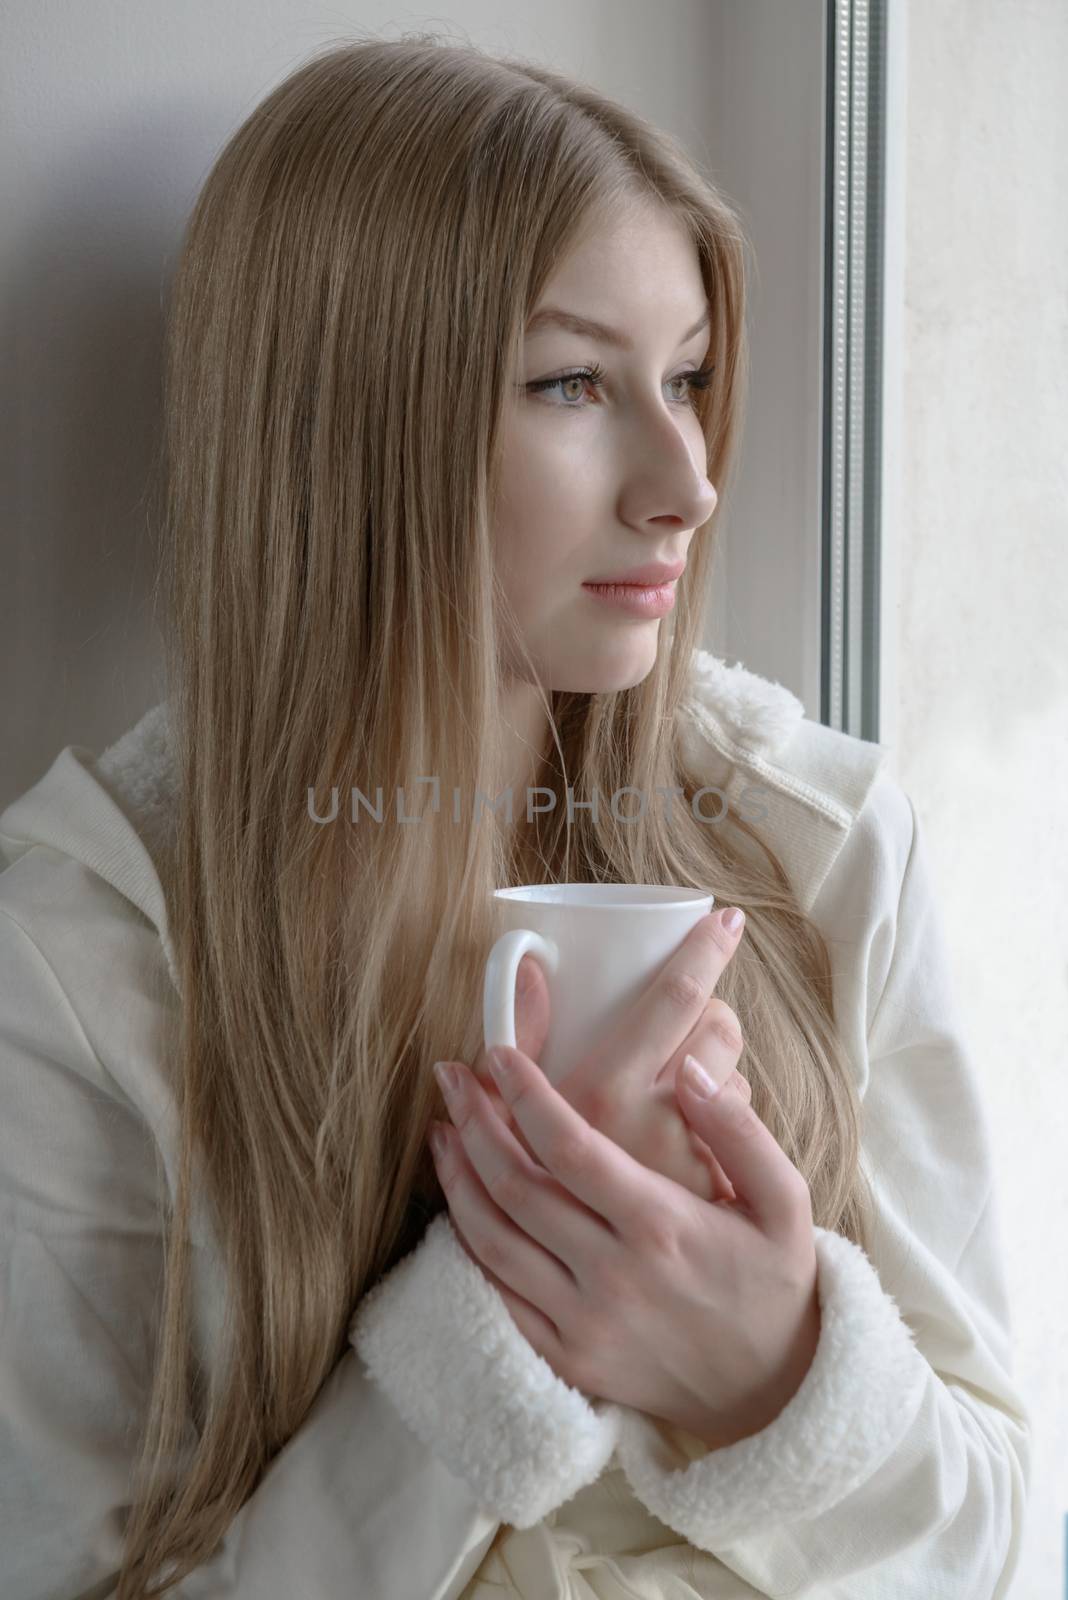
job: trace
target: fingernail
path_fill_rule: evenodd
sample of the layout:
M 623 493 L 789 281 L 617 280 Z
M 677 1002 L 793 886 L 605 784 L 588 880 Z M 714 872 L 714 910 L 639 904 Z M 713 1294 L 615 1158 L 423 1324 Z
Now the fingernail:
M 514 1076 L 511 1062 L 499 1049 L 493 1048 L 488 1052 L 487 1063 L 494 1080 L 503 1093 L 507 1093 Z
M 744 913 L 737 907 L 733 907 L 722 913 L 721 924 L 726 931 L 732 935 L 739 933 L 744 923 Z
M 687 1084 L 694 1093 L 704 1098 L 710 1098 L 719 1092 L 719 1086 L 709 1076 L 697 1060 L 691 1055 L 687 1053 L 683 1065 L 683 1074 Z
M 434 1064 L 434 1072 L 440 1087 L 447 1100 L 451 1102 L 459 1099 L 460 1089 L 460 1080 L 455 1068 L 447 1062 L 439 1061 Z
M 530 990 L 534 981 L 533 962 L 524 959 L 520 964 L 517 971 L 516 992 L 519 997 L 525 994 Z
M 447 1148 L 447 1138 L 440 1124 L 433 1122 L 429 1131 L 429 1140 L 435 1158 L 440 1160 L 445 1156 Z

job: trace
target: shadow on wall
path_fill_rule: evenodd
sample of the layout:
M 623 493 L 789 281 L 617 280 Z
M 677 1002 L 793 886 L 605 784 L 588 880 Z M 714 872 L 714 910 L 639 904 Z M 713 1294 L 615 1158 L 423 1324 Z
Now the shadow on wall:
M 40 186 L 6 280 L 3 339 L 13 358 L 0 397 L 0 464 L 4 493 L 6 585 L 0 586 L 0 679 L 5 685 L 0 807 L 33 783 L 68 742 L 100 750 L 163 695 L 162 643 L 152 608 L 158 537 L 148 522 L 147 498 L 158 446 L 164 297 L 182 225 L 225 127 L 217 110 L 192 105 L 164 122 L 131 119 L 90 130 L 88 138 L 64 151 L 65 164 L 49 187 Z M 176 172 L 176 153 L 185 155 L 187 171 Z

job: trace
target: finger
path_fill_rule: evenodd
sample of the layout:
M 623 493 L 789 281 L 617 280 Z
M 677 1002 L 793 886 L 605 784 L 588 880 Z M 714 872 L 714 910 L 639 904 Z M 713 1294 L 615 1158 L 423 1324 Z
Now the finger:
M 502 1097 L 488 1069 L 488 1052 L 484 1049 L 479 1052 L 471 1069 L 492 1110 L 517 1141 L 528 1156 L 534 1159 L 533 1154 L 525 1137 L 517 1125 L 509 1107 Z
M 550 1018 L 550 997 L 548 985 L 543 969 L 534 956 L 528 952 L 521 959 L 517 972 L 516 1003 L 515 1007 L 517 1048 L 532 1060 L 538 1063 L 548 1033 Z
M 811 1221 L 809 1190 L 802 1176 L 743 1095 L 726 1090 L 704 1096 L 692 1087 L 688 1071 L 681 1071 L 677 1080 L 677 1095 L 691 1128 L 710 1146 L 745 1210 L 765 1232 L 789 1235 L 802 1221 L 807 1226 Z
M 642 1221 L 652 1208 L 662 1203 L 663 1181 L 584 1119 L 555 1088 L 537 1066 L 519 1052 L 499 1046 L 490 1054 L 489 1067 L 538 1163 L 571 1196 L 580 1201 L 596 1219 L 618 1235 L 629 1238 L 641 1232 Z M 568 1248 L 574 1238 L 584 1250 L 578 1258 L 566 1258 L 576 1269 L 591 1259 L 592 1248 L 605 1249 L 603 1230 L 599 1243 L 591 1231 L 575 1225 L 564 1242 Z
M 544 972 L 537 960 L 528 952 L 520 961 L 517 976 L 515 1012 L 517 1049 L 538 1063 L 547 1036 L 550 1018 L 550 995 Z M 500 1095 L 488 1069 L 487 1052 L 483 1047 L 473 1063 L 472 1068 L 493 1109 L 517 1139 L 528 1155 L 532 1155 L 526 1140 Z
M 610 1244 L 612 1234 L 601 1218 L 584 1205 L 548 1169 L 526 1153 L 490 1107 L 475 1078 L 461 1063 L 453 1063 L 461 1080 L 458 1090 L 447 1095 L 448 1108 L 468 1161 L 495 1205 L 525 1234 L 564 1265 L 574 1289 L 570 1270 Z M 535 1063 L 528 1063 L 529 1070 L 549 1086 Z
M 525 1294 L 556 1292 L 554 1273 L 560 1272 L 559 1264 L 538 1259 L 546 1253 L 526 1250 L 531 1243 L 495 1205 L 471 1167 L 456 1131 L 446 1124 L 436 1122 L 431 1125 L 443 1144 L 440 1152 L 431 1145 L 435 1168 L 448 1202 L 450 1221 L 462 1249 L 503 1297 L 519 1329 L 538 1352 L 555 1365 L 564 1355 L 562 1339 L 553 1321 L 528 1299 Z M 520 1293 L 514 1284 L 521 1278 L 527 1293 Z M 501 1277 L 492 1264 L 496 1263 L 507 1277 Z
M 722 926 L 722 913 L 713 913 L 699 920 L 627 1014 L 589 1059 L 588 1072 L 594 1076 L 610 1069 L 614 1086 L 636 1089 L 647 1087 L 669 1057 L 678 1051 L 700 1018 L 715 987 L 739 943 L 741 930 L 731 934 Z
M 516 1048 L 538 1063 L 548 1033 L 550 1018 L 550 995 L 544 972 L 535 958 L 528 952 L 522 957 L 517 970 L 515 1013 Z M 484 1089 L 495 1094 L 496 1090 L 486 1064 L 487 1051 L 482 1049 L 473 1067 Z
M 708 1002 L 702 1015 L 680 1047 L 672 1056 L 656 1080 L 657 1086 L 665 1079 L 672 1088 L 686 1055 L 693 1054 L 713 1080 L 723 1086 L 731 1079 L 744 1048 L 744 1040 L 736 1014 L 726 1002 L 714 996 Z
M 742 1094 L 746 1101 L 751 1104 L 752 1098 L 752 1088 L 750 1083 L 736 1068 L 723 1087 L 728 1087 Z
M 723 1088 L 730 1086 L 751 1100 L 751 1087 L 737 1070 L 736 1064 L 745 1045 L 736 1014 L 725 1002 L 713 996 L 688 1038 L 665 1066 L 654 1087 L 674 1094 L 678 1074 L 687 1053 L 694 1055 L 712 1079 Z M 708 1186 L 704 1196 L 712 1203 L 722 1200 L 734 1202 L 737 1198 L 734 1188 L 715 1155 L 691 1127 L 691 1153 L 706 1174 Z
M 703 1200 L 712 1203 L 722 1199 L 733 1200 L 735 1196 L 733 1188 L 710 1149 L 695 1131 L 688 1126 L 678 1107 L 674 1086 L 665 1086 L 664 1091 L 656 1091 L 670 1097 L 672 1115 L 678 1118 L 686 1155 L 678 1157 L 672 1163 L 670 1172 L 661 1162 L 645 1162 L 652 1170 L 666 1176 Z
M 733 1204 L 737 1198 L 733 1187 L 716 1158 L 702 1139 L 691 1131 L 692 1149 L 695 1160 L 703 1167 L 707 1175 L 707 1188 L 702 1197 L 713 1204 L 723 1200 Z

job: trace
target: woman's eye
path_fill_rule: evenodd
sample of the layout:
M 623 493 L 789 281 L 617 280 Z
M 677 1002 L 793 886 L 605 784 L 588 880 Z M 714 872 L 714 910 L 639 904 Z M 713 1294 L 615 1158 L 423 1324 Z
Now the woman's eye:
M 558 389 L 561 396 L 564 400 L 573 399 L 577 401 L 582 398 L 583 386 L 588 382 L 594 387 L 598 386 L 593 379 L 581 374 L 572 374 L 554 381 L 554 387 Z M 568 393 L 568 386 L 578 385 L 578 391 L 572 390 Z
M 534 381 L 525 386 L 532 393 L 559 391 L 564 401 L 565 408 L 578 409 L 579 405 L 570 403 L 582 400 L 582 388 L 565 393 L 569 386 L 586 385 L 598 390 L 603 387 L 604 371 L 598 367 L 578 370 L 552 378 Z
M 559 391 L 563 409 L 583 409 L 583 386 L 599 391 L 604 387 L 605 371 L 600 366 L 576 370 L 556 377 L 533 381 L 525 386 L 532 393 Z M 667 381 L 667 385 L 685 385 L 683 392 L 674 394 L 676 402 L 692 407 L 695 393 L 708 387 L 715 366 L 709 366 L 678 374 Z

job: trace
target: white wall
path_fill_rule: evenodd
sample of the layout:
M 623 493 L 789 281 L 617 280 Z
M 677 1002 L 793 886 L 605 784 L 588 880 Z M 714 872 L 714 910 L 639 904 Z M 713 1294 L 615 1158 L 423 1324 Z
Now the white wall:
M 1068 779 L 1068 10 L 1063 0 L 943 0 L 909 6 L 903 520 L 898 531 L 898 771 L 926 826 L 939 873 L 958 981 L 995 1134 L 1021 1381 L 1033 1406 L 1037 1428 L 1035 1471 L 1024 1561 L 1013 1600 L 1068 1595 L 1062 1552 L 1068 1508 L 1068 1011 L 1068 837 L 1063 822 Z

